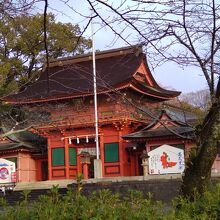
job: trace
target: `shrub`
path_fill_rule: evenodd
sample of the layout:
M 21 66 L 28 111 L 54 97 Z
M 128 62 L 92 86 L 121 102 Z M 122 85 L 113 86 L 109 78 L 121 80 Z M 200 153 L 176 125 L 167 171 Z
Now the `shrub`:
M 87 196 L 81 195 L 78 191 L 68 190 L 65 196 L 61 196 L 58 192 L 58 186 L 54 186 L 49 195 L 41 195 L 38 200 L 30 204 L 28 201 L 28 196 L 29 192 L 23 192 L 24 199 L 12 207 L 8 205 L 4 199 L 0 200 L 1 205 L 0 220 L 23 220 L 42 219 L 57 220 L 80 219 L 95 219 L 93 220 L 109 219 L 113 220 L 156 219 L 160 220 L 164 219 L 174 220 L 179 219 L 183 220 L 194 219 L 219 219 L 220 215 L 220 183 L 211 191 L 207 191 L 202 197 L 198 197 L 194 202 L 190 202 L 182 197 L 176 198 L 173 202 L 172 206 L 168 206 L 160 202 L 153 202 L 150 194 L 145 198 L 141 192 L 135 191 L 130 191 L 129 196 L 123 199 L 119 194 L 114 194 L 109 190 L 102 190 L 94 192 Z

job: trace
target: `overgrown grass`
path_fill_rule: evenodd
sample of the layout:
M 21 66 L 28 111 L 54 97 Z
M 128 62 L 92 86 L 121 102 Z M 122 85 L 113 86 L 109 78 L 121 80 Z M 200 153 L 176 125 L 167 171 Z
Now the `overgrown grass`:
M 44 195 L 39 197 L 39 199 L 31 204 L 28 201 L 28 191 L 24 192 L 24 200 L 12 207 L 8 205 L 4 199 L 1 199 L 1 206 L 0 219 L 9 220 L 33 220 L 31 219 L 54 220 L 81 219 L 90 219 L 97 220 L 101 219 L 110 220 L 121 220 L 126 219 L 130 220 L 141 219 L 162 219 L 173 220 L 179 219 L 184 220 L 199 219 L 220 219 L 220 183 L 212 191 L 206 192 L 204 196 L 196 199 L 194 202 L 190 202 L 182 198 L 177 198 L 173 201 L 173 205 L 168 209 L 160 202 L 153 202 L 150 193 L 147 199 L 143 197 L 142 193 L 132 190 L 127 198 L 121 198 L 119 194 L 113 194 L 108 190 L 103 190 L 92 193 L 88 196 L 84 196 L 79 193 L 69 189 L 65 196 L 61 196 L 58 191 L 58 187 L 55 187 L 51 190 L 50 195 Z

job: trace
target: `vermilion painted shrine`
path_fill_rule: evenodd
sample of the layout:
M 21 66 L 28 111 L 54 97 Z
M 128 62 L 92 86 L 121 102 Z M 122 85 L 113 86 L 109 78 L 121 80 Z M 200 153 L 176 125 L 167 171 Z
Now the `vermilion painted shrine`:
M 48 120 L 43 124 L 36 126 L 29 132 L 11 136 L 1 141 L 0 148 L 0 157 L 16 161 L 17 171 L 17 181 L 33 181 L 65 179 L 74 179 L 78 172 L 89 178 L 94 178 L 93 161 L 96 155 L 95 142 L 93 87 L 92 60 L 91 54 L 66 58 L 60 59 L 50 62 L 49 69 L 44 69 L 37 81 L 21 92 L 7 97 L 4 101 L 17 105 L 26 105 L 31 108 L 48 112 Z M 170 100 L 178 96 L 180 92 L 167 90 L 159 86 L 153 77 L 148 67 L 145 55 L 140 47 L 127 47 L 96 53 L 97 79 L 99 136 L 100 156 L 102 163 L 103 177 L 127 176 L 136 176 L 143 175 L 143 168 L 140 156 L 144 150 L 150 151 L 163 144 L 171 145 L 183 149 L 186 156 L 193 143 L 187 137 L 193 135 L 193 129 L 186 124 L 181 112 L 176 108 L 163 108 L 164 101 Z M 89 155 L 90 163 L 85 166 L 83 161 Z M 187 119 L 191 120 L 189 114 Z

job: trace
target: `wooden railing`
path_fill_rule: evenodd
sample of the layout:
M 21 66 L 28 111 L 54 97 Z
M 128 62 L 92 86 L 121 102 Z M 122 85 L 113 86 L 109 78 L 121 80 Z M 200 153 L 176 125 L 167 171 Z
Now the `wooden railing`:
M 120 121 L 124 121 L 143 122 L 147 122 L 147 118 L 140 114 L 134 113 L 136 112 L 126 111 L 104 111 L 98 113 L 98 122 L 103 124 L 115 122 Z M 91 114 L 86 114 L 85 112 L 83 113 L 68 114 L 66 115 L 61 117 L 53 118 L 51 120 L 56 122 L 61 125 L 73 125 L 71 126 L 93 124 L 94 122 L 94 114 L 90 113 Z

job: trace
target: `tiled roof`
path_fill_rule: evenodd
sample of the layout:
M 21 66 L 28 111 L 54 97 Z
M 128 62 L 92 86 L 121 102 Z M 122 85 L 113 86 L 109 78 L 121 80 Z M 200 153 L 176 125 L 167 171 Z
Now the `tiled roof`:
M 185 123 L 189 122 L 194 121 L 199 118 L 198 117 L 198 115 L 197 117 L 194 113 L 187 111 L 179 109 L 171 108 L 173 109 L 166 109 L 167 114 L 172 118 L 172 120 L 180 122 Z
M 127 140 L 132 139 L 142 139 L 153 138 L 169 136 L 175 136 L 174 132 L 175 133 L 180 135 L 192 133 L 194 130 L 194 129 L 190 127 L 185 126 L 183 127 L 169 127 L 169 131 L 167 128 L 163 127 L 155 129 L 149 130 L 145 130 L 137 132 L 123 136 L 123 138 Z
M 185 136 L 191 136 L 191 138 L 194 134 L 194 128 L 188 125 L 187 122 L 187 117 L 185 114 L 185 119 L 180 113 L 180 111 L 174 112 L 176 111 L 172 111 L 165 109 L 163 109 L 158 115 L 158 116 L 153 119 L 146 127 L 136 132 L 123 136 L 123 138 L 127 140 L 131 139 L 135 140 L 136 139 L 161 138 L 160 137 L 176 136 L 180 135 Z M 161 127 L 155 128 L 153 127 L 158 124 L 163 125 Z M 162 119 L 163 114 L 167 116 L 167 119 Z M 184 114 L 183 111 L 182 114 Z M 162 124 L 159 123 L 162 122 Z M 163 126 L 164 123 L 165 126 Z
M 21 92 L 7 97 L 6 96 L 5 100 L 12 103 L 23 103 L 43 101 L 54 100 L 89 95 L 93 95 L 93 72 L 92 59 L 91 55 L 85 55 L 69 58 L 59 59 L 50 63 L 50 66 L 48 71 L 49 75 L 49 81 L 47 75 L 47 69 L 44 69 L 38 80 Z M 122 86 L 129 85 L 132 78 L 134 81 L 133 75 L 143 61 L 146 63 L 146 59 L 140 48 L 128 47 L 110 51 L 99 52 L 96 56 L 97 89 L 98 93 L 110 91 L 116 88 L 118 89 L 125 88 Z M 147 85 L 143 86 L 136 84 L 137 88 L 147 91 L 147 95 L 152 94 L 152 95 L 161 96 L 165 99 L 179 95 L 179 92 L 165 90 L 158 86 L 151 75 L 154 86 Z
M 176 91 L 166 90 L 162 88 L 156 84 L 155 83 L 154 87 L 148 85 L 144 83 L 138 81 L 134 79 L 132 79 L 131 82 L 133 85 L 141 91 L 149 94 L 149 96 L 155 97 L 159 97 L 165 99 L 169 99 L 177 96 L 180 95 L 180 92 Z
M 28 131 L 24 131 L 19 133 L 9 135 L 4 141 L 0 142 L 0 151 L 16 150 L 25 149 L 29 151 L 40 152 L 44 151 L 47 149 L 46 145 L 47 147 L 46 139 L 36 134 L 34 134 Z
M 29 144 L 24 143 L 20 142 L 22 143 L 0 143 L 0 151 L 16 150 L 21 149 L 33 150 L 37 149 L 33 146 Z

